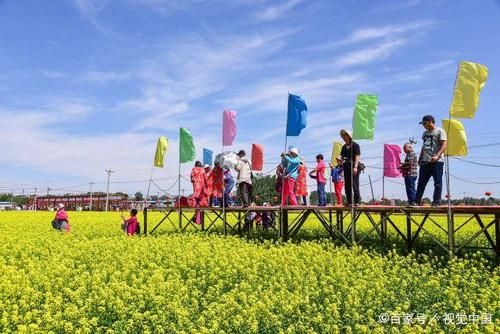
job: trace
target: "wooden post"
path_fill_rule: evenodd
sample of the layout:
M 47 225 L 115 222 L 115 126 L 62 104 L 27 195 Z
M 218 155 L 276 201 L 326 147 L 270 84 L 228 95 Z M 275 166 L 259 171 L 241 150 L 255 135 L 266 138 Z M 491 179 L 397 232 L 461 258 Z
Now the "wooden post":
M 496 264 L 499 265 L 500 265 L 500 214 L 495 214 L 495 236 L 496 241 L 495 245 L 496 259 Z
M 356 243 L 356 214 L 354 211 L 354 203 L 352 203 L 352 211 L 351 218 L 352 216 L 351 229 L 351 240 L 353 244 Z M 353 188 L 351 189 L 354 193 Z
M 387 214 L 386 212 L 382 212 L 381 214 L 380 212 L 381 226 L 381 236 L 383 240 L 387 239 Z
M 344 235 L 344 231 L 343 220 L 344 217 L 343 212 L 341 209 L 340 211 L 336 211 L 337 221 L 337 228 L 340 232 L 343 236 Z
M 180 196 L 179 198 L 179 203 L 178 218 L 179 230 L 182 231 L 182 209 L 180 205 Z
M 409 211 L 406 215 L 407 234 L 407 249 L 408 253 L 410 253 L 412 248 L 412 230 L 411 223 L 412 223 L 410 214 Z
M 283 242 L 287 242 L 288 240 L 289 235 L 287 234 L 289 233 L 288 228 L 288 210 L 284 208 L 282 210 L 282 238 Z
M 455 251 L 454 245 L 455 247 L 455 240 L 454 221 L 454 215 L 453 213 L 449 213 L 448 215 L 449 219 L 448 220 L 448 249 L 453 255 Z
M 148 222 L 147 213 L 147 207 L 144 207 L 143 212 L 144 227 L 143 231 L 144 235 L 147 235 L 147 220 Z
M 227 235 L 227 228 L 226 215 L 227 213 L 225 209 L 223 207 L 223 221 L 224 235 Z M 225 205 L 225 203 L 222 204 Z

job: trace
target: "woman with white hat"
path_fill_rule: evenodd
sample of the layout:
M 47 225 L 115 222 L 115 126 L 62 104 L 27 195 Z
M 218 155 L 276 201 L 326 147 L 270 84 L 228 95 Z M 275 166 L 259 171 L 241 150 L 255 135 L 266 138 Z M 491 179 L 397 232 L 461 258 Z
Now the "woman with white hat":
M 360 204 L 361 200 L 359 188 L 359 174 L 360 146 L 352 140 L 352 135 L 350 131 L 345 129 L 341 129 L 340 134 L 345 143 L 342 147 L 341 151 L 341 155 L 343 163 L 344 179 L 345 193 L 347 201 L 347 206 L 352 205 L 352 201 L 354 200 L 354 205 L 357 206 Z M 351 187 L 353 189 L 352 193 Z
M 52 225 L 56 230 L 70 232 L 69 218 L 64 208 L 65 208 L 64 204 L 60 202 L 57 206 L 57 211 L 54 220 L 52 221 Z

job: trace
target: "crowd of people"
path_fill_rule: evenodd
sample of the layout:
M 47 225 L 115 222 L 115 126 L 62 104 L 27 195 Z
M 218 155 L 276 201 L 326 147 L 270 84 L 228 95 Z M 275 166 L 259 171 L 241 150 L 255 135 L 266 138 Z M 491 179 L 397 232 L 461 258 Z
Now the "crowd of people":
M 433 206 L 440 205 L 442 192 L 443 156 L 447 145 L 446 131 L 436 126 L 434 117 L 430 115 L 425 115 L 420 123 L 426 129 L 422 135 L 423 145 L 418 158 L 411 143 L 406 143 L 403 147 L 406 157 L 401 163 L 401 172 L 404 179 L 409 206 L 417 206 L 422 204 L 422 198 L 427 184 L 432 176 L 434 183 Z M 213 169 L 207 165 L 203 168 L 200 160 L 196 162 L 191 174 L 191 181 L 193 185 L 193 196 L 191 202 L 193 207 L 233 205 L 230 194 L 236 182 L 241 204 L 245 208 L 251 205 L 253 199 L 252 190 L 252 166 L 243 149 L 237 153 L 238 161 L 234 167 L 237 174 L 236 181 L 232 178 L 231 170 L 226 167 L 222 168 L 217 161 Z M 281 162 L 276 168 L 276 179 L 275 190 L 281 197 L 281 205 L 307 205 L 308 192 L 307 185 L 308 176 L 316 182 L 318 198 L 317 206 L 327 206 L 327 198 L 325 190 L 327 183 L 327 166 L 321 153 L 316 156 L 316 166 L 309 171 L 297 147 L 291 147 L 288 152 L 281 153 Z M 361 156 L 360 145 L 353 140 L 351 131 L 342 128 L 340 135 L 344 142 L 339 156 L 335 158 L 335 164 L 329 163 L 331 180 L 334 186 L 334 192 L 337 206 L 359 206 L 361 202 L 359 181 L 361 172 L 364 168 L 364 164 L 360 162 Z M 346 201 L 344 204 L 342 190 L 345 194 Z
M 434 183 L 434 189 L 432 206 L 439 206 L 441 202 L 442 190 L 442 181 L 444 165 L 443 158 L 447 145 L 447 139 L 445 130 L 436 126 L 434 117 L 430 115 L 425 115 L 420 123 L 425 129 L 422 136 L 423 142 L 419 157 L 415 153 L 412 143 L 404 143 L 403 150 L 406 155 L 400 166 L 405 185 L 409 206 L 422 206 L 422 198 L 427 184 L 432 176 Z M 221 166 L 217 160 L 213 168 L 209 165 L 203 166 L 200 161 L 196 161 L 190 176 L 193 187 L 193 194 L 190 199 L 190 206 L 195 207 L 203 207 L 214 206 L 225 207 L 233 205 L 231 193 L 235 185 L 237 185 L 241 204 L 244 208 L 253 204 L 252 181 L 252 165 L 244 150 L 240 150 L 237 154 L 238 160 L 234 166 L 237 176 L 235 181 L 230 168 Z M 327 206 L 325 189 L 327 181 L 326 173 L 327 169 L 322 153 L 316 156 L 316 166 L 309 171 L 297 147 L 291 147 L 288 152 L 281 153 L 281 162 L 276 168 L 276 178 L 275 191 L 281 196 L 281 205 L 308 205 L 307 176 L 316 181 L 318 198 L 317 206 Z M 354 141 L 350 130 L 342 129 L 340 135 L 344 142 L 339 156 L 335 158 L 336 164 L 329 163 L 331 179 L 334 185 L 334 190 L 337 206 L 358 206 L 361 202 L 359 183 L 359 176 L 364 167 L 360 160 L 361 152 L 359 144 Z M 62 203 L 57 205 L 57 211 L 52 225 L 56 230 L 70 232 L 69 218 Z M 122 230 L 129 235 L 134 235 L 140 231 L 136 209 L 132 209 L 128 220 L 123 216 Z M 342 189 L 344 190 L 347 203 L 343 203 Z

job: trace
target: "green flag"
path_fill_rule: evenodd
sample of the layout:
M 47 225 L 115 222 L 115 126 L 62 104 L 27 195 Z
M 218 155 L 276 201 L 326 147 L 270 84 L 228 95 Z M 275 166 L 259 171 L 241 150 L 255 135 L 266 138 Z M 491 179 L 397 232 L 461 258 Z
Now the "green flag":
M 195 149 L 192 135 L 191 134 L 188 130 L 184 128 L 180 128 L 180 148 L 179 146 L 180 154 L 180 163 L 183 163 L 191 161 L 195 159 Z
M 374 136 L 375 120 L 376 112 L 378 103 L 378 99 L 376 95 L 359 94 L 356 99 L 355 109 L 354 113 L 353 122 L 353 139 L 368 139 L 372 140 Z

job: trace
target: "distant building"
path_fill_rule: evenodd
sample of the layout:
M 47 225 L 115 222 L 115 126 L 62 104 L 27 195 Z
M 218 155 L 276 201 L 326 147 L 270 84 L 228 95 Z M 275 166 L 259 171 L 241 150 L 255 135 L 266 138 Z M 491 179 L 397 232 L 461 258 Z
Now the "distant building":
M 90 208 L 94 211 L 105 211 L 106 194 L 93 194 L 92 198 L 92 202 L 89 194 L 83 195 L 62 195 L 36 196 L 36 206 L 37 210 L 48 210 L 56 207 L 58 203 L 63 203 L 67 210 L 75 210 L 78 208 L 85 210 L 90 210 Z M 128 210 L 130 207 L 130 201 L 128 201 L 128 195 L 124 194 L 109 194 L 109 211 L 120 210 Z M 34 196 L 29 199 L 28 205 L 30 208 L 34 208 L 35 202 L 35 198 Z
M 9 210 L 13 210 L 15 206 L 14 203 L 10 202 L 0 202 L 0 211 Z

